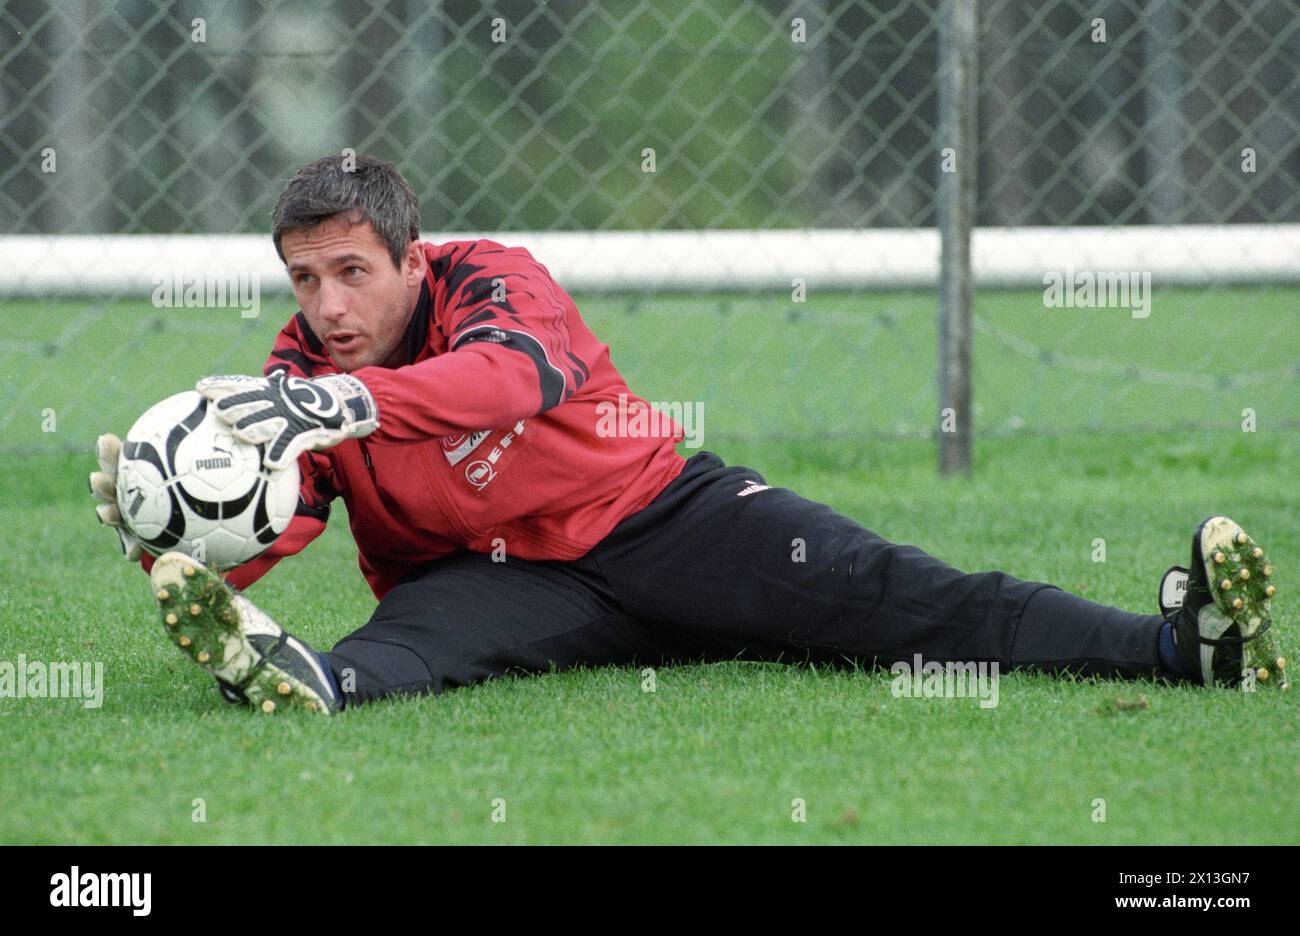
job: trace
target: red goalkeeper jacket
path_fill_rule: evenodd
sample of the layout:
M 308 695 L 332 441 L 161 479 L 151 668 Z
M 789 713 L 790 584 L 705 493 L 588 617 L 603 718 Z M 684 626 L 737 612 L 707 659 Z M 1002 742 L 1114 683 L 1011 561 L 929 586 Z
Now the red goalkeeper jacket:
M 282 557 L 299 552 L 323 530 L 332 499 L 344 498 L 362 572 L 379 598 L 416 566 L 465 548 L 482 553 L 504 546 L 506 556 L 535 560 L 573 560 L 585 554 L 622 519 L 647 505 L 680 473 L 685 462 L 674 447 L 682 428 L 670 422 L 674 436 L 610 435 L 613 408 L 649 406 L 631 392 L 611 361 L 608 348 L 588 330 L 571 298 L 526 250 L 485 240 L 423 244 L 429 270 L 405 337 L 406 365 L 396 368 L 368 367 L 352 372 L 373 392 L 381 425 L 371 436 L 300 456 L 300 505 L 289 527 L 266 554 L 226 574 L 236 587 L 247 587 Z M 281 329 L 263 372 L 284 369 L 294 376 L 313 377 L 339 372 L 300 311 Z

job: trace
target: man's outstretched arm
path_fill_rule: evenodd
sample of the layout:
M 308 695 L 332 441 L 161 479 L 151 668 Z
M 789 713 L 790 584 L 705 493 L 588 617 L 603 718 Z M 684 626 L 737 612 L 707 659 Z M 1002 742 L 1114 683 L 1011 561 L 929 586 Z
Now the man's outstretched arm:
M 449 352 L 397 370 L 370 366 L 353 372 L 371 391 L 382 415 L 376 438 L 399 443 L 507 426 L 560 405 L 578 390 L 590 375 L 590 365 L 574 353 L 569 332 L 570 317 L 577 315 L 571 299 L 526 249 L 478 240 L 459 256 L 442 277 L 448 290 L 444 320 Z
M 266 377 L 205 377 L 195 388 L 215 403 L 217 412 L 241 441 L 268 445 L 267 465 L 283 464 L 303 451 L 322 449 L 373 433 L 377 442 L 410 443 L 477 430 L 507 426 L 557 406 L 578 390 L 590 374 L 590 367 L 572 351 L 568 328 L 571 313 L 577 315 L 571 300 L 527 251 L 484 241 L 476 242 L 449 271 L 445 279 L 452 284 L 442 324 L 448 336 L 448 352 L 398 369 L 370 365 L 349 373 L 309 379 L 295 376 L 295 368 L 280 360 Z

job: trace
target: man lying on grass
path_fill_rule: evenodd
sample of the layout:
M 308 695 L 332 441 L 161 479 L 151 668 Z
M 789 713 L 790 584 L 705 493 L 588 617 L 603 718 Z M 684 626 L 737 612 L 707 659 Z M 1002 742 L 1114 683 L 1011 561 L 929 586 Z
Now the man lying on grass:
M 1189 568 L 1166 572 L 1159 616 L 1122 611 L 1001 572 L 961 573 L 914 547 L 889 542 L 850 519 L 706 451 L 684 460 L 671 436 L 601 432 L 610 405 L 648 406 L 630 391 L 569 297 L 527 251 L 486 240 L 422 243 L 417 198 L 393 165 L 363 156 L 346 172 L 340 156 L 308 164 L 289 181 L 275 208 L 273 238 L 301 308 L 279 333 L 261 377 L 209 377 L 196 386 L 243 442 L 266 444 L 270 466 L 298 463 L 302 476 L 299 511 L 269 552 L 221 577 L 182 552 L 148 558 L 114 506 L 118 438 L 101 436 L 92 481 L 101 521 L 117 527 L 127 557 L 145 562 L 168 637 L 217 680 L 224 698 L 271 712 L 291 706 L 326 714 L 395 693 L 437 693 L 506 673 L 571 667 L 731 659 L 881 664 L 922 659 L 1117 677 L 1161 676 L 1208 685 L 1238 686 L 1249 664 L 1264 683 L 1285 684 L 1285 666 L 1269 636 L 1272 570 L 1261 548 L 1232 520 L 1213 516 L 1195 528 Z M 238 592 L 320 533 L 335 497 L 345 501 L 362 571 L 379 601 L 370 620 L 326 653 L 303 645 Z

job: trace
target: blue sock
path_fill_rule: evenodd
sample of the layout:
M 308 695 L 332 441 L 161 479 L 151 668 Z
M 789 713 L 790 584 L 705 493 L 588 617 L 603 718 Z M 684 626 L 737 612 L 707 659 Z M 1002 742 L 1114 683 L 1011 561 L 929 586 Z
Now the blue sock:
M 1172 674 L 1189 680 L 1192 676 L 1183 660 L 1174 639 L 1172 622 L 1165 620 L 1160 627 L 1158 642 L 1158 651 L 1162 666 Z
M 328 679 L 329 686 L 341 708 L 344 703 L 344 697 L 340 689 L 335 675 L 327 654 L 313 649 L 312 651 L 315 655 Z

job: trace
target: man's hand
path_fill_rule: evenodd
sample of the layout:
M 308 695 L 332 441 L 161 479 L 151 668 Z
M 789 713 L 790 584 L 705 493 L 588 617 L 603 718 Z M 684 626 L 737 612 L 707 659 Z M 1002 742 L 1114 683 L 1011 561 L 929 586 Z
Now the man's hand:
M 132 534 L 123 521 L 117 502 L 117 468 L 122 442 L 115 434 L 99 435 L 96 444 L 96 456 L 101 470 L 90 473 L 89 480 L 91 493 L 98 503 L 96 513 L 100 523 L 111 527 L 117 533 L 125 560 L 137 562 L 141 559 L 142 550 L 139 540 Z
M 236 439 L 249 444 L 268 444 L 264 461 L 268 468 L 281 469 L 294 462 L 302 451 L 317 451 L 331 447 L 347 439 L 364 437 L 378 428 L 379 420 L 376 404 L 369 390 L 357 378 L 341 374 L 312 379 L 287 377 L 283 371 L 276 371 L 266 378 L 246 376 L 217 376 L 200 379 L 195 389 L 213 403 L 218 417 L 231 426 Z

